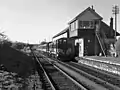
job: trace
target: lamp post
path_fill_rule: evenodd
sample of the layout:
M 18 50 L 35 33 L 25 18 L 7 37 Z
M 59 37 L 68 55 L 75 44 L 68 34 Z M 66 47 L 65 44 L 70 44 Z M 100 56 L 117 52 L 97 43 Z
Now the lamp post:
M 117 27 L 117 14 L 119 14 L 119 8 L 116 4 L 115 7 L 114 5 L 112 11 L 115 16 L 115 37 L 114 35 L 116 41 L 116 37 Z

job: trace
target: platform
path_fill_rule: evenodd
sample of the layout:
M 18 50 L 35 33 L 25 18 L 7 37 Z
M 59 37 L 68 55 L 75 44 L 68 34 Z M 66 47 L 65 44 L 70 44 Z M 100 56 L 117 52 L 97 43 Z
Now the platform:
M 113 57 L 107 56 L 109 57 L 99 56 L 85 56 L 81 58 L 83 58 L 97 61 L 108 63 L 118 65 L 120 65 L 120 57 Z
M 120 56 L 119 58 L 111 57 L 96 56 L 86 56 L 82 57 L 76 57 L 76 59 L 78 62 L 79 63 L 80 63 L 90 66 L 100 69 L 110 72 L 114 73 L 115 74 L 120 75 Z

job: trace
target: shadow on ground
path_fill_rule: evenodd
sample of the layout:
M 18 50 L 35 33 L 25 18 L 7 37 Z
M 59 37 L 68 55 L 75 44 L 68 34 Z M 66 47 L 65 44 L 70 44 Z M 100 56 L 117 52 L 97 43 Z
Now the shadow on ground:
M 0 47 L 0 64 L 3 64 L 5 67 L 7 71 L 13 72 L 17 73 L 17 74 L 22 76 L 26 76 L 30 73 L 33 68 L 33 63 L 34 63 L 31 57 L 26 55 L 26 54 L 23 53 L 8 46 L 4 45 Z

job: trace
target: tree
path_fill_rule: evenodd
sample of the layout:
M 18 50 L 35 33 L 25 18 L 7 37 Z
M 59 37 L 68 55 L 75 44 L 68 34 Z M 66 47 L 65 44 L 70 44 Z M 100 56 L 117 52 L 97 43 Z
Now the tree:
M 44 45 L 42 44 L 47 44 L 47 42 L 45 41 L 43 41 L 39 44 Z
M 19 50 L 24 48 L 27 44 L 20 42 L 14 42 L 13 44 L 12 42 L 12 47 Z
M 7 35 L 4 34 L 4 32 L 1 32 L 0 35 L 0 42 L 1 46 L 3 44 L 8 44 L 9 43 L 10 45 L 10 41 L 7 36 Z

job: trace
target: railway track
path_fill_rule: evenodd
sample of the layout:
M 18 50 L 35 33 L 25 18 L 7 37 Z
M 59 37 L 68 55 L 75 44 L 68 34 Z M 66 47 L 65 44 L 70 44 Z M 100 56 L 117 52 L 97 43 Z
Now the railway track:
M 120 81 L 119 77 L 113 76 L 114 75 L 109 75 L 109 74 L 102 71 L 99 71 L 91 67 L 88 67 L 84 65 L 80 65 L 80 64 L 73 62 L 71 62 L 67 63 L 69 62 L 65 63 L 61 62 L 60 63 L 69 68 L 71 68 L 71 70 L 73 70 L 77 72 L 83 76 L 96 83 L 96 84 L 100 84 L 99 85 L 104 87 L 109 90 L 120 90 Z M 98 90 L 97 88 L 96 90 Z M 101 90 L 103 90 L 102 88 Z
M 50 65 L 46 63 L 46 60 L 49 59 L 47 60 L 55 65 L 53 66 L 61 70 L 71 77 L 71 78 L 87 90 L 120 90 L 119 84 L 120 86 L 119 81 L 120 79 L 119 78 L 112 75 L 107 74 L 102 72 L 101 70 L 101 72 L 97 72 L 97 69 L 96 71 L 92 68 L 88 67 L 88 70 L 86 66 L 78 64 L 78 63 L 69 62 L 68 64 L 68 62 L 64 63 L 66 62 L 55 61 L 46 57 L 47 58 L 43 57 L 45 58 L 41 60 L 44 61 L 43 64 L 43 66 L 47 66 L 45 67 L 47 72 L 47 69 L 49 73 L 49 70 L 51 67 Z M 57 77 L 56 77 L 57 79 L 55 80 L 54 81 L 55 83 L 59 81 L 56 80 L 59 78 Z M 81 89 L 68 89 L 71 90 L 81 90 Z M 62 87 L 66 87 L 64 85 L 60 86 L 60 84 L 57 85 L 61 87 L 64 86 Z M 58 89 L 57 87 L 57 90 L 67 90 L 65 89 Z M 53 74 L 52 76 L 52 73 L 50 77 L 55 75 Z M 53 71 L 52 68 L 50 71 Z M 57 76 L 60 76 L 58 73 Z M 56 70 L 55 71 L 56 73 Z M 83 90 L 85 90 L 83 89 L 82 89 Z
M 74 67 L 87 73 L 94 76 L 94 77 L 99 78 L 105 82 L 106 82 L 106 85 L 108 83 L 113 85 L 111 86 L 119 87 L 120 89 L 120 80 L 119 76 L 105 71 L 97 69 L 96 68 L 85 65 L 79 63 L 79 64 L 74 62 L 70 62 L 69 65 L 74 66 Z
M 38 73 L 40 77 L 40 81 L 42 82 L 42 89 L 45 90 L 56 90 L 56 89 L 52 83 L 52 82 L 46 72 L 42 66 L 42 65 L 38 59 L 35 54 L 33 55 L 36 61 L 37 61 L 36 64 L 36 68 Z
M 37 65 L 39 75 L 42 76 L 41 79 L 41 80 L 43 83 L 42 87 L 43 87 L 44 90 L 87 90 L 89 89 L 83 86 L 75 80 L 70 76 L 57 67 L 53 65 L 51 64 L 53 63 L 51 63 L 46 60 L 41 56 L 38 58 L 34 53 L 35 58 L 37 61 L 38 62 Z
M 96 69 L 96 68 L 85 65 L 78 63 L 73 62 L 69 62 L 69 65 L 73 66 L 78 69 L 88 73 L 89 74 L 101 79 L 106 82 L 108 83 L 108 81 L 111 85 L 112 83 L 114 87 L 115 86 L 116 88 L 116 86 L 120 88 L 120 77 L 119 79 L 120 76 L 107 72 L 102 70 Z

